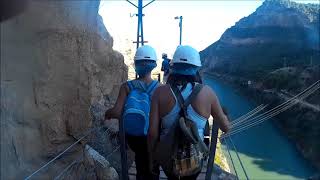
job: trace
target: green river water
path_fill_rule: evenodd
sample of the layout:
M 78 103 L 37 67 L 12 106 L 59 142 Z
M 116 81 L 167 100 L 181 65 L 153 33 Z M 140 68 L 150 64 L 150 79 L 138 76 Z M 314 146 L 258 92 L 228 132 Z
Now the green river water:
M 312 167 L 299 153 L 293 144 L 281 133 L 279 129 L 274 126 L 270 120 L 265 122 L 233 136 L 232 139 L 237 149 L 246 171 L 250 179 L 269 179 L 282 180 L 286 179 L 290 180 L 299 179 L 305 179 L 311 176 L 316 172 Z M 231 119 L 237 118 L 258 106 L 247 98 L 241 95 L 230 86 L 220 81 L 206 75 L 204 79 L 205 84 L 209 85 L 216 93 L 220 101 L 220 103 L 228 109 Z M 231 150 L 231 155 L 235 162 L 236 171 L 237 171 L 240 179 L 245 179 L 245 176 L 238 161 L 234 150 Z M 228 154 L 225 150 L 224 154 L 228 159 Z M 222 144 L 226 144 L 223 141 Z M 230 161 L 229 164 L 231 166 Z

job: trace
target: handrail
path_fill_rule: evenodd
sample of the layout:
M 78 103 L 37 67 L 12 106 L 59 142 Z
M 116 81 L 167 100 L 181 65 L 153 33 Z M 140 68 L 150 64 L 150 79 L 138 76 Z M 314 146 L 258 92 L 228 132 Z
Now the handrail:
M 207 164 L 207 169 L 205 177 L 205 180 L 210 180 L 212 175 L 214 162 L 215 155 L 216 151 L 216 147 L 217 143 L 218 135 L 219 128 L 218 123 L 213 123 L 212 127 L 211 136 L 210 148 L 209 157 Z
M 225 141 L 227 150 L 228 153 L 232 164 L 233 169 L 237 178 L 238 180 L 239 178 L 239 177 L 236 169 L 234 163 L 233 159 L 230 152 L 229 146 L 227 141 Z
M 249 180 L 248 174 L 247 173 L 241 160 L 236 147 L 231 138 L 230 136 L 229 139 L 231 143 L 231 145 L 232 145 L 234 150 L 235 150 L 236 155 L 239 161 L 243 171 L 245 175 L 247 180 Z
M 104 127 L 105 126 L 99 127 L 93 128 L 85 132 L 84 135 L 72 144 L 69 146 L 55 157 L 42 166 L 31 174 L 24 179 L 27 180 L 31 178 L 31 177 L 35 175 L 48 166 L 53 162 L 56 160 L 69 150 L 77 144 L 82 140 L 93 132 L 98 130 Z M 109 129 L 108 127 L 107 131 Z
M 62 172 L 58 174 L 54 179 L 54 180 L 58 180 L 63 174 L 69 170 L 69 168 L 70 168 L 80 160 L 82 160 L 80 159 L 84 157 L 81 156 L 80 157 L 76 159 L 65 168 L 61 171 Z

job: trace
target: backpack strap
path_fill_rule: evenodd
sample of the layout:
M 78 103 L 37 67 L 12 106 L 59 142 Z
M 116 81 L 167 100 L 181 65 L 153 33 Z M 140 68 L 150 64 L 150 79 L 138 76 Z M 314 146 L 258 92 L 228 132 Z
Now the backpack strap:
M 131 81 L 127 81 L 127 84 L 129 88 L 129 91 L 133 90 L 134 88 L 133 82 Z
M 131 91 L 135 89 L 140 89 L 138 90 L 146 91 L 146 88 L 142 85 L 136 80 L 130 80 L 132 81 L 128 81 L 128 85 L 130 90 Z
M 187 107 L 191 104 L 192 101 L 197 95 L 201 90 L 203 86 L 202 84 L 195 84 L 195 86 L 192 91 L 192 92 L 188 97 L 185 102 L 185 100 L 184 100 L 180 90 L 175 86 L 172 87 L 172 89 L 179 103 L 181 109 L 180 114 L 180 116 L 188 117 L 187 111 Z M 192 122 L 188 122 L 191 123 L 191 129 L 187 128 L 186 123 L 184 120 L 185 119 L 179 119 L 179 125 L 182 131 L 185 135 L 189 142 L 195 143 L 201 141 L 201 139 L 196 128 L 196 125 Z
M 148 87 L 146 91 L 146 93 L 150 95 L 153 90 L 157 87 L 158 83 L 158 81 L 154 80 L 153 80 Z
M 184 104 L 183 104 L 185 108 L 189 106 L 193 100 L 198 94 L 202 89 L 203 87 L 203 85 L 198 83 L 196 84 L 195 85 L 192 91 L 192 92 L 187 98 L 184 102 Z
M 197 82 L 194 87 L 191 94 L 188 96 L 186 100 L 185 101 L 182 95 L 180 90 L 175 86 L 173 86 L 171 87 L 177 99 L 180 106 L 183 110 L 186 110 L 188 106 L 189 106 L 195 97 L 196 97 L 203 87 L 203 85 L 198 83 Z
M 140 84 L 139 83 L 137 80 L 130 80 L 132 81 L 127 81 L 127 85 L 128 85 L 130 91 L 135 90 L 133 89 L 138 89 L 144 91 L 150 95 L 150 94 L 158 84 L 158 81 L 154 80 L 150 83 L 150 85 L 146 87 Z
M 185 110 L 184 107 L 184 99 L 182 95 L 180 90 L 179 90 L 177 86 L 172 86 L 170 85 L 171 88 L 174 94 L 175 95 L 179 105 L 181 109 Z

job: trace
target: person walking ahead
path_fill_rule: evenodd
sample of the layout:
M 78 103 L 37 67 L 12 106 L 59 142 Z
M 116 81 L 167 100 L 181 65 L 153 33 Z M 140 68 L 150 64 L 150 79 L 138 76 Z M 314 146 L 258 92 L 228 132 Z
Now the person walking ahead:
M 147 180 L 158 179 L 157 174 L 153 176 L 149 170 L 148 161 L 149 163 L 147 147 L 147 137 L 146 137 L 149 125 L 149 116 L 151 97 L 159 82 L 151 79 L 151 71 L 157 66 L 156 61 L 157 59 L 155 50 L 150 46 L 146 45 L 138 48 L 134 58 L 135 70 L 138 75 L 137 79 L 123 83 L 120 89 L 117 100 L 113 108 L 107 110 L 105 114 L 105 119 L 117 118 L 118 119 L 122 118 L 123 119 L 127 142 L 129 146 L 135 154 L 135 160 L 137 173 L 135 178 L 138 180 Z
M 189 46 L 179 46 L 174 54 L 171 66 L 170 80 L 168 84 L 161 86 L 157 88 L 152 98 L 150 118 L 150 125 L 148 135 L 148 142 L 150 157 L 161 165 L 169 179 L 196 179 L 200 172 L 204 161 L 204 155 L 208 153 L 207 146 L 203 145 L 204 131 L 207 120 L 212 115 L 219 125 L 221 130 L 225 132 L 229 131 L 229 122 L 220 105 L 217 97 L 211 88 L 196 82 L 196 74 L 201 65 L 199 53 L 193 48 Z
M 162 55 L 163 63 L 162 61 L 161 71 L 165 72 L 164 73 L 163 78 L 164 82 L 166 82 L 169 74 L 170 65 L 170 61 L 172 61 L 168 58 L 166 53 L 163 53 Z

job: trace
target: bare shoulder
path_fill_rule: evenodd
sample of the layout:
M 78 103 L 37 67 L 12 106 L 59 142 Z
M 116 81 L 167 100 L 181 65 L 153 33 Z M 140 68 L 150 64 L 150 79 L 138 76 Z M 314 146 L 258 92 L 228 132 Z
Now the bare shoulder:
M 207 85 L 203 85 L 202 91 L 207 94 L 212 94 L 213 92 L 213 90 Z
M 170 89 L 170 86 L 167 84 L 161 84 L 161 85 L 157 87 L 156 91 L 163 92 L 161 91 L 166 91 Z
M 128 93 L 129 91 L 128 83 L 126 82 L 122 83 L 122 84 L 120 88 L 120 91 L 124 91 L 124 92 Z
M 213 92 L 212 88 L 207 85 L 204 85 L 203 88 L 203 93 L 208 97 L 211 99 L 214 99 L 212 100 L 216 99 L 216 95 L 214 91 Z
M 166 84 L 165 84 L 158 86 L 156 90 L 155 89 L 155 93 L 159 93 L 164 92 L 170 90 L 170 86 Z

